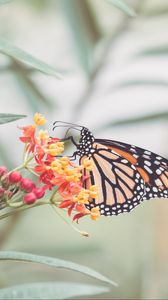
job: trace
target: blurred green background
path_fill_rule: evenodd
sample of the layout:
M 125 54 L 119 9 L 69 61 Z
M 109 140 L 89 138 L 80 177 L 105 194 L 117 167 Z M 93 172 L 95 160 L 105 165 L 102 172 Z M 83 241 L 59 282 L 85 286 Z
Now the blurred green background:
M 29 66 L 1 53 L 0 58 L 0 113 L 28 114 L 28 118 L 0 127 L 0 162 L 12 168 L 20 162 L 22 147 L 18 140 L 19 132 L 16 126 L 30 123 L 34 112 L 44 113 L 48 120 L 48 127 L 52 129 L 52 124 L 56 119 L 86 125 L 97 137 L 112 139 L 134 144 L 168 157 L 168 136 L 167 132 L 168 108 L 168 0 L 129 0 L 125 1 L 136 11 L 137 16 L 132 18 L 112 5 L 112 1 L 92 0 L 16 0 L 0 6 L 0 38 L 5 38 L 11 43 L 47 63 L 58 71 L 62 76 L 62 80 L 38 72 Z M 96 222 L 81 220 L 79 228 L 90 232 L 91 237 L 87 239 L 81 237 L 56 216 L 51 209 L 43 207 L 34 209 L 0 222 L 0 249 L 24 251 L 67 259 L 94 268 L 119 283 L 119 288 L 112 288 L 110 293 L 99 297 L 113 299 L 168 299 L 168 201 L 160 199 L 147 202 L 136 208 L 133 212 L 116 217 L 102 218 Z M 3 263 L 0 269 L 0 287 L 27 282 L 51 280 L 68 280 L 92 282 L 81 275 L 63 271 L 56 271 L 36 265 Z M 91 299 L 100 298 L 96 296 Z

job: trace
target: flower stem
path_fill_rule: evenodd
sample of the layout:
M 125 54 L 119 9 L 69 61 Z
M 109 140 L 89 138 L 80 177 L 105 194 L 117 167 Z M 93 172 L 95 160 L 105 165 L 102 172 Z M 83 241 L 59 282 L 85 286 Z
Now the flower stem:
M 68 222 L 66 218 L 60 213 L 59 209 L 55 203 L 50 203 L 50 205 L 51 205 L 53 209 L 57 214 L 58 215 L 63 219 L 65 223 L 71 227 L 77 232 L 81 234 L 81 235 L 85 237 L 89 237 L 89 234 L 87 232 L 81 231 L 72 224 Z
M 7 213 L 0 215 L 0 220 L 4 219 L 13 215 L 16 213 L 23 211 L 39 206 L 49 204 L 51 203 L 48 201 L 45 202 L 39 202 L 33 205 L 28 205 L 30 206 L 25 205 L 21 207 L 15 208 L 11 211 Z
M 23 169 L 24 169 L 25 165 L 24 167 L 24 164 L 21 164 L 21 165 L 17 167 L 12 170 L 13 171 L 19 171 Z M 5 175 L 5 177 L 8 176 L 11 172 L 11 171 L 9 172 Z
M 8 206 L 14 208 L 18 208 L 24 206 L 23 201 L 21 201 L 13 203 L 8 201 L 7 204 Z
M 33 169 L 27 166 L 25 168 L 31 173 L 36 176 L 39 177 L 39 175 L 33 171 Z

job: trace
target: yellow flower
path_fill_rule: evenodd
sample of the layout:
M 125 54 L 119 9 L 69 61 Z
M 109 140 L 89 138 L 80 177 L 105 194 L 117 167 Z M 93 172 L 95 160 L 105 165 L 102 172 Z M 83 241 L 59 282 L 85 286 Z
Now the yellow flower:
M 97 207 L 93 207 L 95 208 L 92 208 L 90 212 L 90 216 L 92 220 L 97 220 L 100 216 L 100 209 Z
M 49 136 L 47 130 L 40 130 L 38 133 L 38 139 L 42 141 L 46 141 L 45 142 L 49 139 Z
M 52 162 L 51 165 L 51 169 L 57 173 L 60 174 L 64 174 L 65 172 L 64 168 L 63 168 L 61 163 L 60 160 L 56 160 Z
M 89 199 L 90 195 L 89 190 L 83 189 L 82 189 L 78 195 L 73 198 L 73 201 L 78 203 L 81 204 L 89 204 Z
M 62 166 L 66 167 L 69 166 L 70 162 L 70 159 L 67 157 L 63 157 L 59 159 L 61 160 L 60 161 L 62 165 Z
M 90 190 L 89 188 L 90 193 L 90 197 L 92 198 L 96 198 L 98 195 L 98 187 L 95 185 L 90 186 Z
M 45 125 L 46 121 L 45 117 L 41 114 L 39 113 L 35 113 L 34 118 L 34 123 L 38 126 L 40 126 Z
M 66 175 L 65 179 L 68 181 L 79 182 L 82 175 L 79 169 L 80 168 L 76 168 L 72 169 L 66 170 Z
M 51 156 L 57 156 L 61 154 L 64 150 L 64 143 L 62 142 L 55 142 L 57 143 L 50 144 L 47 151 Z
M 81 204 L 88 204 L 94 200 L 91 198 L 96 198 L 98 195 L 97 186 L 95 185 L 93 185 L 89 188 L 91 189 L 84 189 L 84 188 L 80 191 L 78 195 L 76 195 L 73 199 L 73 201 L 78 203 Z
M 82 167 L 89 171 L 91 171 L 93 168 L 93 163 L 88 157 L 84 159 L 83 159 L 82 163 Z

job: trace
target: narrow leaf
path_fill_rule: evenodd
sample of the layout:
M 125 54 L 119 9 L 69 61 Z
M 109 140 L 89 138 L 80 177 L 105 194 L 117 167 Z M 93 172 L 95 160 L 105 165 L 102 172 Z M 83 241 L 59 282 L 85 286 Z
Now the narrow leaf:
M 139 52 L 136 56 L 136 57 L 139 56 L 137 57 L 144 56 L 167 56 L 168 54 L 168 45 L 163 46 L 155 47 L 154 47 L 143 50 Z
M 91 11 L 87 8 L 89 8 L 87 1 L 70 0 L 61 0 L 60 3 L 62 9 L 68 23 L 68 25 L 71 30 L 72 36 L 73 38 L 76 51 L 79 62 L 86 73 L 87 76 L 89 76 L 91 67 L 92 58 L 92 54 L 93 48 L 99 37 L 96 35 L 96 39 L 92 37 L 93 23 L 94 18 L 91 14 Z
M 103 129 L 113 127 L 129 125 L 132 125 L 140 123 L 156 121 L 161 120 L 168 120 L 168 111 L 164 111 L 166 112 L 161 112 L 153 114 L 144 115 L 135 117 L 134 118 L 130 118 L 119 120 L 112 122 L 110 122 L 103 126 L 103 128 L 101 126 L 101 129 Z
M 132 80 L 127 80 L 120 83 L 116 84 L 112 90 L 113 91 L 115 91 L 121 88 L 126 88 L 130 86 L 143 86 L 147 85 L 156 86 L 161 86 L 168 87 L 168 80 L 166 81 L 167 80 L 153 79 L 130 79 Z
M 60 79 L 61 77 L 55 69 L 42 61 L 34 57 L 28 53 L 13 45 L 8 41 L 4 39 L 0 38 L 0 52 L 11 57 L 16 60 L 30 66 L 31 67 L 41 72 L 49 75 L 54 76 Z
M 26 115 L 20 115 L 12 114 L 0 113 L 0 124 L 4 124 L 6 123 L 15 121 L 22 118 L 26 117 Z
M 136 17 L 136 13 L 133 8 L 132 8 L 122 0 L 105 0 L 109 3 L 113 5 L 125 13 L 132 17 Z
M 0 5 L 5 4 L 6 4 L 13 1 L 14 0 L 0 0 Z
M 60 259 L 43 256 L 35 255 L 27 253 L 18 252 L 12 251 L 1 251 L 0 254 L 0 260 L 4 261 L 5 260 L 19 261 L 28 262 L 38 263 L 50 266 L 52 267 L 69 269 L 75 271 L 79 272 L 99 280 L 108 283 L 112 284 L 116 286 L 117 284 L 99 273 L 87 267 L 73 263 L 73 262 L 62 260 Z
M 159 7 L 155 6 L 157 7 L 150 7 L 147 11 L 146 7 L 144 11 L 143 9 L 143 17 L 148 17 L 146 18 L 153 17 L 163 16 L 168 14 L 168 7 L 164 6 Z
M 99 286 L 83 284 L 67 282 L 40 282 L 42 283 L 37 283 L 25 284 L 14 286 L 8 288 L 4 288 L 0 289 L 0 299 L 12 299 L 10 300 L 16 299 L 16 300 L 20 299 L 24 300 L 30 299 L 34 300 L 43 299 L 67 299 L 73 297 L 81 296 L 94 295 L 108 292 L 109 290 L 108 288 L 104 287 L 99 287 Z

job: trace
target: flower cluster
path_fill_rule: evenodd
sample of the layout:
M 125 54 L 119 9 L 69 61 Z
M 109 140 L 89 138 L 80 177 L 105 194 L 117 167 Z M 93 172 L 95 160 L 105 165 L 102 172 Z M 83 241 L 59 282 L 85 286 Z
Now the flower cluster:
M 100 215 L 99 209 L 95 207 L 88 209 L 89 205 L 98 195 L 98 190 L 96 185 L 92 185 L 89 189 L 84 188 L 84 182 L 88 177 L 82 175 L 84 169 L 88 170 L 92 170 L 92 162 L 87 158 L 79 165 L 72 162 L 69 157 L 63 156 L 64 148 L 64 142 L 57 138 L 50 137 L 47 130 L 38 130 L 39 126 L 45 125 L 46 121 L 43 115 L 36 113 L 34 117 L 34 124 L 20 128 L 22 135 L 19 140 L 25 144 L 23 164 L 21 166 L 8 173 L 5 167 L 0 167 L 0 207 L 2 208 L 7 206 L 14 207 L 33 205 L 38 205 L 38 199 L 42 199 L 46 203 L 60 208 L 61 209 L 67 209 L 70 217 L 73 212 L 73 219 L 78 222 L 79 218 L 88 215 L 90 216 L 92 220 L 96 220 Z M 37 184 L 30 179 L 22 176 L 22 171 L 23 169 L 39 178 Z
M 7 170 L 5 166 L 1 166 L 0 169 L 0 185 L 1 183 L 0 192 L 0 201 L 1 205 L 0 207 L 2 208 L 6 206 L 6 204 L 10 203 L 10 198 L 12 201 L 11 206 L 16 207 L 20 206 L 20 204 L 25 204 L 27 205 L 35 203 L 36 200 L 44 197 L 46 189 L 44 185 L 43 187 L 38 187 L 31 179 L 22 177 L 21 173 L 18 171 L 13 171 L 8 174 L 7 175 Z M 16 199 L 17 197 L 22 198 L 22 202 L 13 202 L 15 196 Z

